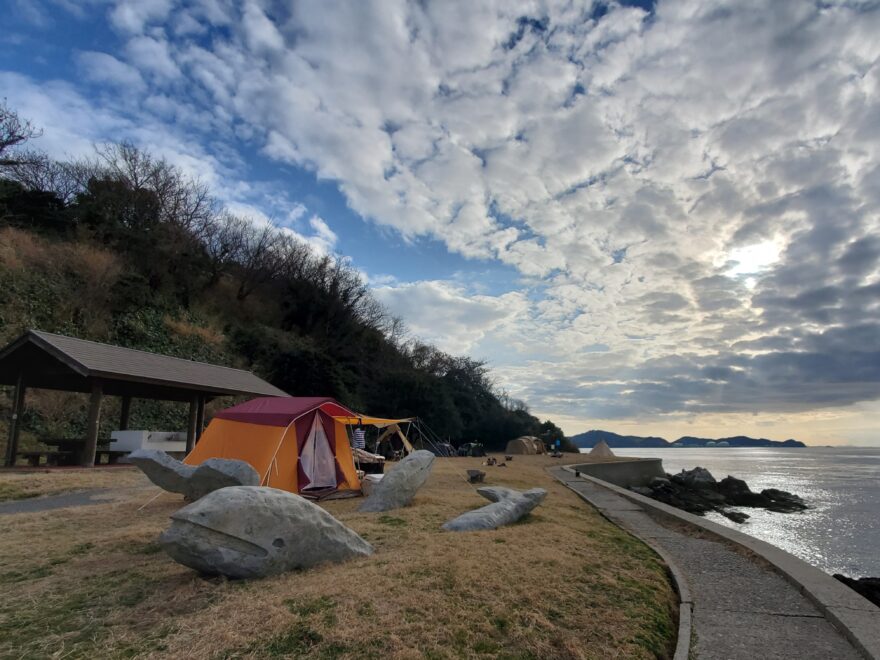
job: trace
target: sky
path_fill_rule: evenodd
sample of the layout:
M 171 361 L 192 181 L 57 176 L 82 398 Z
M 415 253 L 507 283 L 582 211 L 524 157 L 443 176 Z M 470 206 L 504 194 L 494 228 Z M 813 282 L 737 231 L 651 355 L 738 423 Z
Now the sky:
M 0 0 L 6 9 L 0 43 L 0 97 L 45 131 L 34 145 L 60 158 L 91 154 L 100 141 L 129 139 L 203 179 L 230 209 L 291 229 L 319 250 L 349 256 L 381 302 L 405 320 L 412 334 L 449 352 L 487 360 L 498 385 L 571 434 L 594 428 L 644 435 L 795 437 L 813 444 L 880 445 L 880 5 L 872 1 L 643 1 L 633 2 L 326 0 Z

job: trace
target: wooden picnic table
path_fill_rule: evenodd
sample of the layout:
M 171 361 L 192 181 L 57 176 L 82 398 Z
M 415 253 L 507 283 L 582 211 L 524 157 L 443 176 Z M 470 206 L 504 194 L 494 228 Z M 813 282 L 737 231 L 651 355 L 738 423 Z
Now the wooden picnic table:
M 80 459 L 86 443 L 85 439 L 71 438 L 48 438 L 41 440 L 41 443 L 53 449 L 45 451 L 32 451 L 18 452 L 17 455 L 26 459 L 31 466 L 38 466 L 41 458 L 45 458 L 47 465 L 71 466 L 80 464 Z M 103 462 L 110 464 L 116 463 L 120 457 L 124 456 L 129 452 L 111 450 L 109 439 L 98 443 L 95 459 L 96 464 Z M 106 457 L 106 461 L 101 460 Z

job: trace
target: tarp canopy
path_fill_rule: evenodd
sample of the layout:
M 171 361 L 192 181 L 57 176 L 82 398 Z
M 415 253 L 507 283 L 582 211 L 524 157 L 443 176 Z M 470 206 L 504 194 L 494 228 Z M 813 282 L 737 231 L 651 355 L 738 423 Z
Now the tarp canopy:
M 414 421 L 415 418 L 391 419 L 363 416 L 334 416 L 335 420 L 346 425 L 371 425 L 380 428 L 382 428 L 396 424 Z

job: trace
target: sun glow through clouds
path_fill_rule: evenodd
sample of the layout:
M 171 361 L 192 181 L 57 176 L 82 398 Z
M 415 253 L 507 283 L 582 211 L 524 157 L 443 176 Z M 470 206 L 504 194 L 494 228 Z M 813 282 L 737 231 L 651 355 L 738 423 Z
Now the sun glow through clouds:
M 767 270 L 779 261 L 783 247 L 781 242 L 776 239 L 733 249 L 727 255 L 726 262 L 733 265 L 724 273 L 731 277 L 747 276 L 744 280 L 745 285 L 750 289 L 754 288 L 757 280 L 754 276 Z

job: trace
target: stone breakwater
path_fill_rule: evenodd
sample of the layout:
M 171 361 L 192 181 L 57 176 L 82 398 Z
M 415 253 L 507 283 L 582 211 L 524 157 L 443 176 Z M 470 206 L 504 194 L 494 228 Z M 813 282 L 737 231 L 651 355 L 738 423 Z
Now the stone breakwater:
M 798 512 L 808 508 L 805 502 L 797 495 L 781 490 L 772 488 L 763 490 L 759 493 L 753 492 L 745 481 L 729 476 L 718 482 L 706 468 L 698 467 L 691 470 L 683 470 L 677 474 L 654 478 L 645 487 L 633 486 L 631 490 L 696 515 L 702 515 L 710 511 L 716 511 L 734 522 L 743 523 L 749 518 L 748 514 L 731 509 L 735 507 L 761 508 L 782 513 Z

